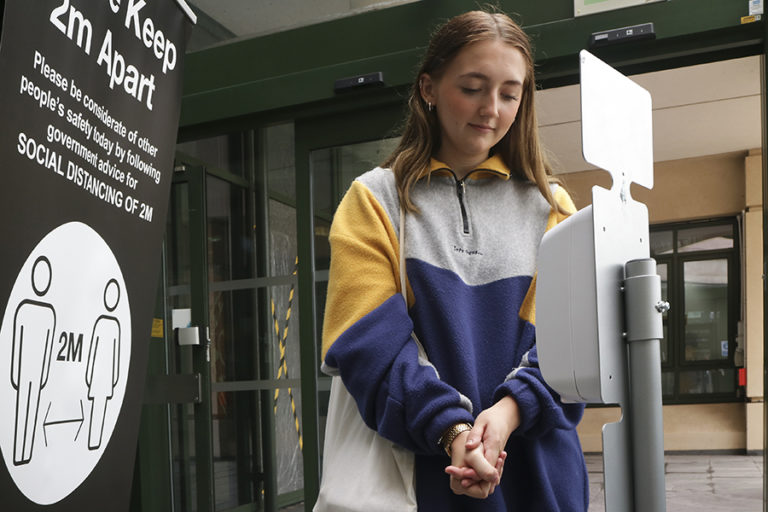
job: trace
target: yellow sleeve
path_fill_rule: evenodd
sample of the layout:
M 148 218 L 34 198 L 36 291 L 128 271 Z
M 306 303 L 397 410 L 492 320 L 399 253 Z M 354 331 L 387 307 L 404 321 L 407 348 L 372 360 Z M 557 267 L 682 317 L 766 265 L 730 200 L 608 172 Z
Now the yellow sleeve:
M 569 213 L 563 214 L 554 209 L 551 209 L 545 231 L 548 231 L 571 215 L 576 212 L 576 208 L 570 196 L 563 187 L 557 186 L 554 192 L 555 201 Z M 535 302 L 537 275 L 535 274 L 520 310 L 520 317 L 535 325 Z
M 329 236 L 331 256 L 327 296 L 322 338 L 322 359 L 334 341 L 352 325 L 399 291 L 399 244 L 396 233 L 387 213 L 368 188 L 356 180 L 345 195 L 334 216 Z

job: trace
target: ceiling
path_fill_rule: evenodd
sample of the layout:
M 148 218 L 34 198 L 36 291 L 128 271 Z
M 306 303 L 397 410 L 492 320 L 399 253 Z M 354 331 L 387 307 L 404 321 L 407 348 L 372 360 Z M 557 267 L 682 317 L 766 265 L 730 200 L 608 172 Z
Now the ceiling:
M 419 0 L 315 0 L 311 1 L 301 0 L 187 0 L 198 17 L 189 46 L 192 51 L 210 46 L 246 37 L 254 37 L 324 22 L 369 11 L 383 9 Z
M 654 161 L 665 161 L 747 150 L 761 147 L 760 59 L 755 56 L 631 76 L 633 80 L 651 93 L 653 108 L 653 135 Z M 261 0 L 255 5 L 247 0 L 221 2 L 213 0 L 190 0 L 199 16 L 198 22 L 198 47 L 307 24 L 375 9 L 381 9 L 416 0 L 321 0 L 309 3 L 304 0 Z M 579 85 L 537 91 L 537 108 L 543 142 L 555 159 L 556 172 L 572 172 L 595 168 L 585 162 L 581 153 L 581 137 Z
M 653 106 L 653 141 L 654 161 L 665 161 L 746 150 L 761 147 L 760 59 L 756 56 L 630 76 L 630 78 L 650 92 Z M 579 85 L 537 91 L 537 108 L 542 140 L 549 151 L 556 156 L 556 172 L 571 172 L 595 168 L 585 162 L 581 153 L 581 137 Z

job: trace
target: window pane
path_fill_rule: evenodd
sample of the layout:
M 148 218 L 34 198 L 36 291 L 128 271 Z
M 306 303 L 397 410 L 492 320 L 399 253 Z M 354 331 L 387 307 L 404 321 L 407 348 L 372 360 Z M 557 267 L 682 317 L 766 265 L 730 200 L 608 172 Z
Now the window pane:
M 211 380 L 215 382 L 249 380 L 256 378 L 257 347 L 255 343 L 255 337 L 258 330 L 256 312 L 256 290 L 252 289 L 230 290 L 214 290 L 209 295 L 209 327 L 211 363 Z
M 288 382 L 283 382 L 283 386 L 275 390 L 272 395 L 275 418 L 275 431 L 274 435 L 277 458 L 277 477 L 278 493 L 282 494 L 303 488 L 302 439 L 302 405 L 300 385 L 294 386 Z M 272 378 L 281 381 L 294 381 L 298 384 L 301 374 L 300 348 L 298 323 L 299 317 L 298 304 L 294 297 L 295 285 L 278 285 L 269 288 L 270 304 L 273 326 L 269 336 L 272 348 Z
M 399 137 L 385 139 L 339 147 L 338 166 L 341 176 L 341 191 L 340 198 L 355 178 L 361 174 L 381 164 L 394 150 L 399 142 Z
M 224 135 L 181 143 L 177 145 L 177 150 L 185 154 L 205 162 L 208 166 L 235 174 L 239 176 L 245 176 L 244 155 L 244 142 L 245 136 L 242 132 Z
M 254 247 L 252 223 L 247 222 L 246 190 L 210 175 L 206 178 L 207 194 L 207 230 L 209 281 L 225 281 L 255 277 L 253 261 L 254 257 L 253 253 Z
M 197 481 L 195 477 L 196 469 L 196 455 L 194 410 L 195 404 L 179 404 L 171 408 L 171 431 L 173 466 L 173 479 L 174 501 L 178 506 L 178 510 L 197 512 Z
M 688 394 L 734 393 L 736 389 L 735 371 L 732 367 L 727 369 L 712 369 L 680 372 L 680 394 Z
M 665 397 L 673 395 L 674 391 L 674 372 L 670 371 L 664 371 L 661 376 L 662 378 L 662 395 Z
M 381 164 L 384 160 L 394 149 L 399 141 L 399 137 L 339 146 L 311 151 L 310 160 L 313 177 L 313 196 L 316 217 L 331 219 L 337 205 L 355 178 Z
M 274 200 L 269 200 L 269 231 L 270 253 L 269 276 L 285 276 L 293 274 L 297 261 L 296 208 Z
M 191 264 L 189 251 L 190 241 L 190 222 L 189 187 L 187 183 L 177 183 L 171 189 L 171 195 L 168 213 L 168 217 L 166 245 L 167 254 L 166 261 L 167 267 L 168 285 L 172 287 L 177 286 L 185 286 L 188 295 L 191 278 Z M 188 300 L 182 305 L 189 307 Z M 182 307 L 178 303 L 175 307 Z
M 650 247 L 651 255 L 654 256 L 664 254 L 671 254 L 673 251 L 673 231 L 654 231 L 650 233 Z
M 265 131 L 266 143 L 266 167 L 269 191 L 271 197 L 278 197 L 290 203 L 295 203 L 295 160 L 294 137 L 294 126 L 292 122 L 268 127 Z
M 211 396 L 212 413 L 213 454 L 216 510 L 229 509 L 256 501 L 261 491 L 258 481 L 252 476 L 258 472 L 259 461 L 254 459 L 254 453 L 258 453 L 259 411 L 256 392 L 213 392 Z
M 216 510 L 227 510 L 259 500 L 262 491 L 261 480 L 257 475 L 263 470 L 261 457 L 269 454 L 260 454 L 260 429 L 264 427 L 260 417 L 258 392 L 252 391 L 235 392 L 213 392 L 211 396 L 213 412 L 212 423 Z M 300 490 L 303 486 L 303 465 L 301 461 L 301 412 L 300 389 L 281 387 L 274 399 L 275 422 L 274 427 L 274 449 L 277 461 L 277 482 L 279 494 Z M 267 392 L 271 399 L 274 392 Z
M 277 478 L 278 494 L 283 494 L 302 489 L 304 485 L 304 480 L 302 457 L 302 448 L 301 391 L 299 387 L 280 388 L 275 403 L 275 446 L 277 458 Z M 298 368 L 294 368 L 291 378 L 295 378 L 299 376 Z
M 399 138 L 385 139 L 313 150 L 310 156 L 310 163 L 313 176 L 313 200 L 315 216 L 314 226 L 316 258 L 315 264 L 317 270 L 325 270 L 329 269 L 330 253 L 328 236 L 333 215 L 339 202 L 355 178 L 381 164 L 397 145 Z
M 334 160 L 335 153 L 332 149 L 326 148 L 312 151 L 310 157 L 310 167 L 313 174 L 313 204 L 316 215 L 330 220 L 336 207 L 333 188 L 335 163 Z M 360 170 L 360 174 L 365 171 Z
M 729 350 L 728 335 L 728 259 L 714 259 L 712 260 L 690 261 L 684 262 L 684 281 L 685 361 L 722 360 L 727 359 Z
M 733 227 L 730 223 L 725 225 L 710 225 L 687 229 L 678 231 L 678 239 L 677 248 L 678 252 L 687 252 L 702 251 L 722 249 L 730 249 L 734 247 L 734 240 Z

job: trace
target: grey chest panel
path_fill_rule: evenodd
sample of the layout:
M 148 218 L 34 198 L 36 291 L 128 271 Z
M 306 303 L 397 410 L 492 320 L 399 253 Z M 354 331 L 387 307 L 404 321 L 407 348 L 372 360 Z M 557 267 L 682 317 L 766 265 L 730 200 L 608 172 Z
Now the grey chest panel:
M 550 207 L 535 185 L 511 179 L 503 180 L 496 177 L 465 180 L 462 201 L 457 193 L 457 182 L 452 176 L 432 176 L 430 180 L 422 179 L 413 190 L 412 198 L 420 210 L 419 214 L 406 214 L 406 258 L 421 260 L 429 264 L 456 273 L 466 284 L 479 285 L 510 277 L 521 276 L 532 276 L 535 272 L 538 247 L 546 227 Z M 357 179 L 370 190 L 386 211 L 396 232 L 399 230 L 399 205 L 393 174 L 389 169 L 376 168 Z

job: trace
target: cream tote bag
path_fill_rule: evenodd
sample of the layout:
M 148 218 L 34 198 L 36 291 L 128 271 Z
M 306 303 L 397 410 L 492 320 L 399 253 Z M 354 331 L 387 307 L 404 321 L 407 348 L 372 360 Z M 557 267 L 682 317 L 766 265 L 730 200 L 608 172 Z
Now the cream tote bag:
M 322 477 L 318 499 L 312 512 L 417 512 L 414 475 L 414 454 L 382 437 L 363 422 L 354 400 L 344 385 L 340 377 L 336 376 L 332 380 L 324 446 Z M 404 226 L 405 212 L 400 207 L 400 270 L 401 292 L 407 304 L 404 250 Z M 419 346 L 420 357 L 427 357 L 423 348 L 414 335 L 414 340 Z

